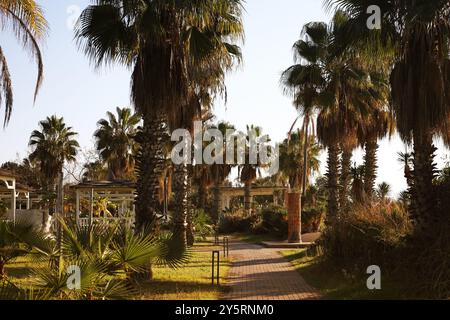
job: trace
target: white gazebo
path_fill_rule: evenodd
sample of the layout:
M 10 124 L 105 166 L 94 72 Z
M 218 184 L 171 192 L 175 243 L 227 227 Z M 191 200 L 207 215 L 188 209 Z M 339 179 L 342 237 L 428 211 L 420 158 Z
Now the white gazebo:
M 135 219 L 135 207 L 134 203 L 135 199 L 135 183 L 128 181 L 87 181 L 71 187 L 75 192 L 76 198 L 75 216 L 77 224 L 84 226 L 99 222 L 109 222 L 118 221 L 129 227 L 133 226 Z M 107 199 L 108 202 L 115 203 L 118 207 L 118 212 L 113 216 L 108 216 L 105 212 L 103 216 L 94 216 L 94 203 L 96 199 Z M 82 208 L 81 201 L 88 199 L 89 207 Z
M 32 201 L 31 196 L 32 190 L 28 187 L 17 182 L 17 177 L 11 172 L 6 170 L 0 169 L 0 199 L 7 207 L 7 211 L 6 218 L 14 222 L 18 220 L 30 222 L 33 226 L 39 227 L 42 225 L 45 214 L 45 210 L 32 210 Z

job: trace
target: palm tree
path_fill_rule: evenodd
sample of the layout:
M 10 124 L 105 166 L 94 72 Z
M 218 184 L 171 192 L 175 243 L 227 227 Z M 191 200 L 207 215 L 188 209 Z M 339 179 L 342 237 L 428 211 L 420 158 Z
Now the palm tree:
M 320 171 L 320 163 L 319 156 L 322 149 L 319 144 L 316 143 L 314 136 L 308 139 L 307 156 L 308 165 L 304 166 L 303 164 L 304 158 L 304 131 L 299 131 L 294 133 L 280 145 L 279 157 L 280 165 L 280 174 L 282 175 L 282 179 L 287 181 L 292 189 L 301 190 L 305 175 L 304 172 L 305 168 L 307 169 L 306 176 L 307 185 L 312 173 Z
M 213 195 L 212 218 L 213 224 L 217 227 L 220 216 L 221 204 L 221 188 L 231 173 L 235 165 L 228 163 L 225 161 L 221 164 L 215 163 L 209 167 L 214 186 L 213 191 Z M 232 124 L 225 122 L 221 122 L 216 126 L 210 126 L 211 129 L 218 129 L 225 138 L 227 131 L 232 131 L 236 130 Z M 226 149 L 226 141 L 224 141 L 223 151 L 227 150 Z
M 306 40 L 300 40 L 295 43 L 293 47 L 294 53 L 294 61 L 297 63 L 284 71 L 281 78 L 281 82 L 284 88 L 285 93 L 294 97 L 294 105 L 303 117 L 303 125 L 302 130 L 304 131 L 303 152 L 303 172 L 308 172 L 308 159 L 307 161 L 310 129 L 314 114 L 317 109 L 319 102 L 319 90 L 324 82 L 320 67 L 320 54 L 318 48 L 311 45 L 311 41 L 313 42 L 322 36 L 316 35 L 307 25 L 302 32 L 302 36 L 306 36 Z M 307 176 L 304 174 L 302 182 L 303 195 L 305 195 L 307 183 Z
M 338 9 L 344 10 L 350 17 L 344 28 L 347 34 L 352 34 L 352 38 L 347 38 L 346 43 L 362 43 L 379 57 L 378 53 L 393 53 L 393 66 L 390 77 L 392 101 L 391 106 L 396 119 L 398 132 L 405 142 L 414 144 L 414 169 L 413 173 L 414 185 L 412 189 L 411 210 L 419 233 L 429 234 L 440 221 L 435 213 L 436 193 L 432 191 L 435 174 L 434 154 L 436 150 L 433 144 L 433 137 L 445 121 L 449 119 L 450 107 L 450 79 L 447 75 L 449 44 L 448 22 L 450 15 L 448 9 L 449 1 L 401 1 L 341 0 L 325 0 L 328 5 L 336 4 Z M 371 5 L 378 5 L 383 13 L 382 30 L 370 30 L 365 26 L 367 19 L 366 8 Z
M 100 181 L 105 179 L 107 175 L 106 168 L 105 170 L 104 164 L 102 161 L 98 160 L 99 161 L 89 162 L 84 164 L 83 167 L 84 172 L 83 173 L 82 177 L 84 181 Z
M 252 214 L 252 203 L 253 201 L 251 193 L 252 184 L 256 181 L 257 177 L 261 175 L 261 170 L 267 165 L 261 163 L 261 159 L 256 159 L 256 163 L 251 163 L 250 158 L 250 153 L 252 149 L 251 142 L 252 144 L 251 138 L 253 137 L 257 142 L 263 137 L 262 132 L 262 128 L 252 125 L 247 127 L 246 152 L 246 160 L 244 164 L 239 165 L 238 170 L 239 177 L 240 181 L 244 184 L 244 209 L 248 214 Z
M 117 118 L 112 112 L 107 112 L 107 119 L 101 119 L 98 123 L 99 128 L 94 134 L 97 144 L 97 149 L 102 160 L 107 163 L 109 172 L 115 178 L 119 179 L 130 178 L 134 170 L 134 161 L 137 150 L 137 145 L 135 141 L 135 136 L 140 119 L 139 115 L 133 113 L 130 108 L 122 108 L 116 107 Z
M 78 134 L 73 132 L 71 127 L 67 127 L 63 118 L 59 118 L 55 116 L 47 117 L 47 118 L 39 123 L 40 129 L 32 132 L 29 144 L 33 151 L 29 157 L 32 162 L 38 161 L 41 171 L 46 178 L 45 185 L 45 191 L 49 192 L 52 185 L 57 185 L 57 195 L 56 210 L 59 216 L 63 214 L 63 178 L 64 176 L 63 169 L 65 162 L 72 162 L 76 161 L 76 157 L 79 146 L 78 142 L 73 138 Z M 50 202 L 50 211 L 51 213 L 54 205 Z
M 6 29 L 10 29 L 24 48 L 36 61 L 38 68 L 38 73 L 34 96 L 35 101 L 43 80 L 43 63 L 42 54 L 38 43 L 46 37 L 47 29 L 47 23 L 42 10 L 35 0 L 6 0 L 0 2 L 0 19 L 2 22 L 2 30 Z M 0 109 L 3 103 L 5 110 L 4 124 L 6 125 L 10 119 L 13 106 L 13 87 L 10 73 L 6 57 L 0 44 Z
M 358 166 L 354 165 L 351 170 L 352 182 L 351 190 L 352 196 L 353 204 L 357 204 L 361 205 L 365 203 L 366 201 L 366 196 L 364 190 L 364 179 L 365 167 L 363 166 Z
M 141 146 L 137 161 L 137 182 L 136 217 L 138 230 L 145 225 L 156 221 L 159 198 L 158 184 L 164 168 L 165 157 L 163 149 L 167 125 L 175 129 L 184 120 L 186 115 L 193 114 L 191 100 L 193 89 L 188 65 L 191 63 L 208 65 L 209 62 L 216 62 L 223 58 L 211 55 L 220 47 L 223 52 L 235 50 L 234 46 L 218 40 L 222 35 L 210 31 L 240 20 L 241 10 L 241 1 L 164 1 L 160 0 L 154 1 L 136 2 L 109 0 L 98 2 L 84 10 L 80 18 L 76 33 L 80 46 L 91 59 L 99 66 L 106 63 L 115 62 L 125 64 L 133 69 L 131 93 L 136 110 L 143 117 L 143 125 Z M 224 27 L 222 32 L 228 32 Z M 236 28 L 228 31 L 235 32 Z
M 350 50 L 339 55 L 335 54 L 335 45 L 334 40 L 340 36 L 342 23 L 348 18 L 339 11 L 334 17 L 331 24 L 316 22 L 309 23 L 304 28 L 307 40 L 302 43 L 304 50 L 311 53 L 315 60 L 305 64 L 314 65 L 318 70 L 317 78 L 321 78 L 322 85 L 318 86 L 317 106 L 320 112 L 317 121 L 317 131 L 319 140 L 328 148 L 328 171 L 327 175 L 329 187 L 328 206 L 328 216 L 330 220 L 339 215 L 339 199 L 345 207 L 348 194 L 351 163 L 351 155 L 354 143 L 350 143 L 349 137 L 353 137 L 356 133 L 357 125 L 363 123 L 369 113 L 374 96 L 371 90 L 371 83 L 369 75 L 362 62 L 358 59 L 356 54 Z M 343 167 L 344 175 L 340 178 L 340 166 L 339 155 L 344 148 Z M 339 180 L 346 186 L 339 197 Z
M 386 201 L 387 198 L 391 192 L 391 187 L 388 183 L 384 182 L 383 182 L 379 184 L 378 184 L 376 192 L 378 199 L 383 202 Z

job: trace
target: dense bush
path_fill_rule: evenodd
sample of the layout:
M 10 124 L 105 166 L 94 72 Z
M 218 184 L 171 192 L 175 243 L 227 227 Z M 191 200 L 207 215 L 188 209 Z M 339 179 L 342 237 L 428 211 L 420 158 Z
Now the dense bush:
M 247 216 L 243 210 L 239 210 L 234 212 L 229 212 L 222 215 L 219 220 L 219 233 L 227 234 L 236 233 L 246 233 L 251 232 L 255 223 L 258 221 L 259 217 L 258 215 Z
M 200 238 L 204 241 L 208 236 L 212 236 L 214 233 L 214 228 L 211 217 L 205 211 L 201 209 L 200 209 L 195 210 L 195 211 L 193 219 L 194 231 L 195 236 Z
M 7 211 L 7 207 L 0 199 L 0 218 L 4 217 L 6 215 Z
M 383 203 L 372 206 L 360 206 L 351 211 L 351 214 L 346 215 L 337 220 L 333 225 L 327 227 L 323 233 L 321 241 L 324 247 L 325 258 L 332 261 L 334 265 L 344 268 L 349 272 L 361 273 L 369 266 L 374 264 L 387 267 L 387 264 L 396 260 L 394 257 L 398 250 L 406 245 L 405 243 L 412 230 L 412 224 L 405 210 L 400 205 L 389 203 Z
M 302 215 L 302 232 L 305 233 L 314 233 L 319 231 L 324 221 L 325 213 L 324 209 L 308 208 L 303 210 Z
M 288 228 L 287 215 L 287 211 L 282 207 L 272 205 L 262 209 L 259 213 L 259 219 L 258 223 L 253 226 L 252 232 L 258 234 L 269 234 L 278 237 L 282 238 L 287 236 Z

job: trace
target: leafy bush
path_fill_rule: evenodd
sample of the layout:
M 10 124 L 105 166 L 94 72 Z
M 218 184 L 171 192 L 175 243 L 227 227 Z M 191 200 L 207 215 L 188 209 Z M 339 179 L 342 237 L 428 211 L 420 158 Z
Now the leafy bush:
M 311 233 L 318 232 L 323 224 L 325 215 L 325 211 L 321 209 L 311 208 L 307 208 L 309 209 L 304 209 L 302 212 L 302 232 L 305 233 Z
M 227 234 L 234 233 L 246 233 L 251 231 L 254 225 L 258 220 L 258 215 L 247 216 L 242 209 L 237 211 L 223 214 L 219 220 L 219 233 Z
M 204 210 L 200 209 L 199 209 L 194 212 L 193 222 L 195 235 L 200 237 L 201 239 L 205 240 L 207 236 L 210 236 L 214 234 L 214 227 L 211 218 Z
M 260 213 L 260 221 L 253 227 L 252 231 L 257 234 L 268 234 L 272 235 L 276 237 L 286 237 L 288 231 L 287 212 L 283 207 L 273 205 L 262 209 Z
M 0 199 L 0 219 L 4 217 L 5 216 L 7 212 L 7 208 L 6 204 L 2 201 Z
M 406 212 L 401 206 L 391 203 L 380 203 L 372 207 L 368 206 L 363 206 L 357 207 L 349 214 L 342 217 L 331 226 L 328 226 L 322 236 L 325 257 L 338 266 L 344 268 L 349 272 L 361 273 L 369 266 L 373 264 L 388 267 L 389 264 L 396 261 L 395 256 L 398 250 L 404 247 L 407 239 L 412 230 L 412 224 Z

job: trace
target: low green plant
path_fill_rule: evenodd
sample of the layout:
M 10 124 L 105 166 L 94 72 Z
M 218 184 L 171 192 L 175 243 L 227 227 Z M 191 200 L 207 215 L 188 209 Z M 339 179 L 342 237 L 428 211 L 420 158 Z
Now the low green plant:
M 90 226 L 79 226 L 72 222 L 61 221 L 63 233 L 61 242 L 57 241 L 55 237 L 44 237 L 42 242 L 37 245 L 31 244 L 26 236 L 21 240 L 21 244 L 30 247 L 29 254 L 33 254 L 36 267 L 31 270 L 30 274 L 34 280 L 32 288 L 18 288 L 23 291 L 16 298 L 25 298 L 30 297 L 30 292 L 34 292 L 33 297 L 41 299 L 65 299 L 88 300 L 123 299 L 135 295 L 138 289 L 136 275 L 147 273 L 153 265 L 165 266 L 171 268 L 177 268 L 186 263 L 189 257 L 189 253 L 169 236 L 156 237 L 146 232 L 136 233 L 117 224 L 94 224 Z M 74 267 L 78 268 L 81 276 L 79 290 L 71 290 L 67 285 L 71 276 L 70 270 Z M 11 293 L 15 287 L 14 282 L 0 288 L 0 297 Z
M 197 209 L 194 214 L 193 221 L 195 235 L 205 241 L 208 236 L 212 236 L 214 233 L 214 228 L 211 217 L 205 211 L 201 209 Z

